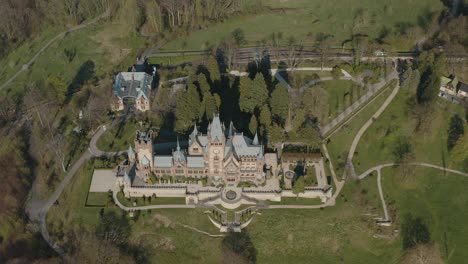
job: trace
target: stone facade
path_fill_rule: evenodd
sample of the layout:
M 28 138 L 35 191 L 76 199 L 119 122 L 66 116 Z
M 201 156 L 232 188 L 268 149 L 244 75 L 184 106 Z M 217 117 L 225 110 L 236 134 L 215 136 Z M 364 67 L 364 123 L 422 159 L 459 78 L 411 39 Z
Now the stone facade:
M 259 142 L 257 134 L 253 140 L 236 131 L 232 123 L 232 121 L 228 129 L 222 124 L 218 115 L 215 115 L 212 122 L 209 125 L 208 130 L 206 135 L 199 133 L 195 125 L 193 131 L 189 137 L 189 145 L 187 150 L 181 150 L 178 140 L 176 150 L 172 152 L 172 155 L 152 155 L 159 150 L 153 148 L 152 131 L 143 132 L 137 131 L 135 139 L 135 149 L 129 148 L 129 160 L 134 160 L 136 164 L 136 175 L 146 182 L 152 173 L 159 177 L 167 175 L 180 177 L 209 178 L 216 182 L 222 181 L 227 184 L 234 185 L 242 181 L 249 181 L 259 185 L 265 181 L 264 164 L 264 147 Z

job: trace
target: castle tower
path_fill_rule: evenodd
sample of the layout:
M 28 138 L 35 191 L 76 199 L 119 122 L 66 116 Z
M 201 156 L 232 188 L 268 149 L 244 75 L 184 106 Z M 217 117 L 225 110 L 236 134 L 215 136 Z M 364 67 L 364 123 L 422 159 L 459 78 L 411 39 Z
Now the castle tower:
M 143 180 L 147 181 L 150 175 L 151 170 L 153 167 L 153 145 L 152 140 L 153 132 L 150 130 L 146 132 L 141 132 L 137 130 L 135 138 L 135 151 L 136 155 L 135 155 L 137 175 L 143 179 Z
M 219 116 L 219 114 L 215 114 L 213 120 L 210 124 L 208 128 L 208 149 L 209 173 L 212 176 L 223 176 L 223 165 L 225 144 L 226 140 L 225 135 L 225 131 L 224 127 L 221 123 Z

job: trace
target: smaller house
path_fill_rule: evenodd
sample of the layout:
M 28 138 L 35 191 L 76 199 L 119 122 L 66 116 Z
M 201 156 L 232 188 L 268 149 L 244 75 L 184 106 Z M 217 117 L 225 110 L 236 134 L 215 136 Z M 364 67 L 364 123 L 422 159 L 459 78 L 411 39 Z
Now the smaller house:
M 113 99 L 111 105 L 111 109 L 114 111 L 119 111 L 124 109 L 124 100 L 128 100 L 133 101 L 137 110 L 142 111 L 146 111 L 150 109 L 150 96 L 153 78 L 151 75 L 144 72 L 121 72 L 116 75 L 115 80 L 113 86 Z
M 468 98 L 468 85 L 458 80 L 458 78 L 452 75 L 448 77 L 442 76 L 440 79 L 441 84 L 440 85 L 440 95 L 441 97 L 445 97 L 448 95 L 452 96 L 456 96 L 462 99 L 467 98 Z
M 457 78 L 451 75 L 452 76 L 447 77 L 443 76 L 440 78 L 440 89 L 441 93 L 452 95 L 456 95 L 457 93 L 457 86 L 459 82 Z

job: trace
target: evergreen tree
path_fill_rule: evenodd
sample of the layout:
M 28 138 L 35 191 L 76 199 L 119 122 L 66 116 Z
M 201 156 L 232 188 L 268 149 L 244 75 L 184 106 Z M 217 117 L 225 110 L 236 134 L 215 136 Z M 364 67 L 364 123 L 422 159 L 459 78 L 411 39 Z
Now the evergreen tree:
M 249 123 L 249 130 L 253 136 L 257 131 L 258 127 L 257 117 L 256 119 L 255 115 L 252 115 Z
M 448 149 L 451 150 L 456 144 L 458 140 L 464 133 L 464 127 L 462 118 L 456 114 L 454 115 L 453 115 L 450 121 L 450 124 L 448 132 L 447 145 Z
M 241 78 L 240 83 L 240 94 L 239 103 L 240 109 L 244 112 L 249 113 L 253 113 L 256 108 L 260 108 L 265 104 L 268 99 L 268 91 L 265 83 L 263 77 L 258 73 L 253 81 L 247 78 Z
M 273 118 L 276 120 L 278 124 L 284 124 L 284 123 L 288 116 L 289 104 L 289 95 L 287 90 L 284 86 L 280 85 L 275 88 L 271 95 L 270 102 L 271 110 L 273 114 Z
M 297 195 L 300 193 L 304 193 L 305 191 L 305 186 L 304 177 L 299 177 L 295 182 L 293 187 L 292 188 L 292 192 Z
M 218 112 L 217 111 L 217 108 L 214 96 L 209 92 L 207 93 L 206 93 L 203 99 L 202 107 L 204 107 L 204 113 L 205 113 L 207 118 L 210 119 L 213 117 L 214 113 Z M 202 113 L 201 117 L 203 115 Z
M 201 106 L 200 98 L 197 88 L 194 84 L 192 84 L 188 86 L 187 93 L 187 101 L 189 105 L 189 109 L 192 111 L 191 118 L 192 116 L 192 120 L 198 119 L 200 117 L 199 114 L 199 110 Z
M 219 94 L 216 93 L 213 95 L 214 97 L 217 109 L 220 109 L 221 103 L 221 98 Z
M 204 74 L 200 74 L 197 76 L 197 80 L 200 88 L 200 92 L 202 96 L 203 97 L 206 93 L 210 92 L 210 86 L 205 75 Z
M 271 112 L 267 104 L 265 104 L 261 109 L 259 119 L 261 125 L 262 125 L 266 128 L 270 127 L 271 123 Z
M 179 90 L 176 94 L 176 105 L 177 105 L 175 114 L 176 118 L 175 123 L 175 130 L 178 132 L 184 132 L 192 126 L 194 120 L 198 119 L 200 116 L 201 103 L 199 97 L 196 86 L 192 83 L 193 84 L 189 84 L 187 91 Z
M 208 59 L 207 64 L 207 69 L 209 72 L 211 81 L 213 82 L 216 80 L 220 80 L 220 77 L 219 66 L 214 56 L 210 56 Z

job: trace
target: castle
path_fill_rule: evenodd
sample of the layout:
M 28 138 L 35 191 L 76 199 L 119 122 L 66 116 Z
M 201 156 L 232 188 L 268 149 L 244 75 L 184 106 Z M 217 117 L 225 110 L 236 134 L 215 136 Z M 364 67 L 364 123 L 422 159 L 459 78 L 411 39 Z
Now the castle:
M 171 176 L 201 178 L 207 177 L 216 182 L 222 181 L 227 184 L 233 186 L 242 181 L 247 181 L 257 184 L 262 184 L 265 180 L 264 167 L 265 163 L 263 146 L 259 141 L 257 133 L 253 140 L 243 135 L 243 133 L 238 133 L 231 122 L 228 129 L 222 124 L 218 115 L 214 115 L 212 122 L 208 126 L 207 134 L 203 134 L 199 133 L 195 124 L 193 131 L 189 137 L 187 150 L 182 150 L 178 139 L 176 149 L 172 151 L 172 155 L 158 155 L 158 149 L 153 146 L 153 134 L 152 130 L 144 132 L 137 131 L 134 145 L 134 149 L 130 147 L 128 151 L 129 171 L 131 167 L 134 167 L 134 174 L 141 180 L 147 183 L 152 173 L 159 177 L 167 175 Z

